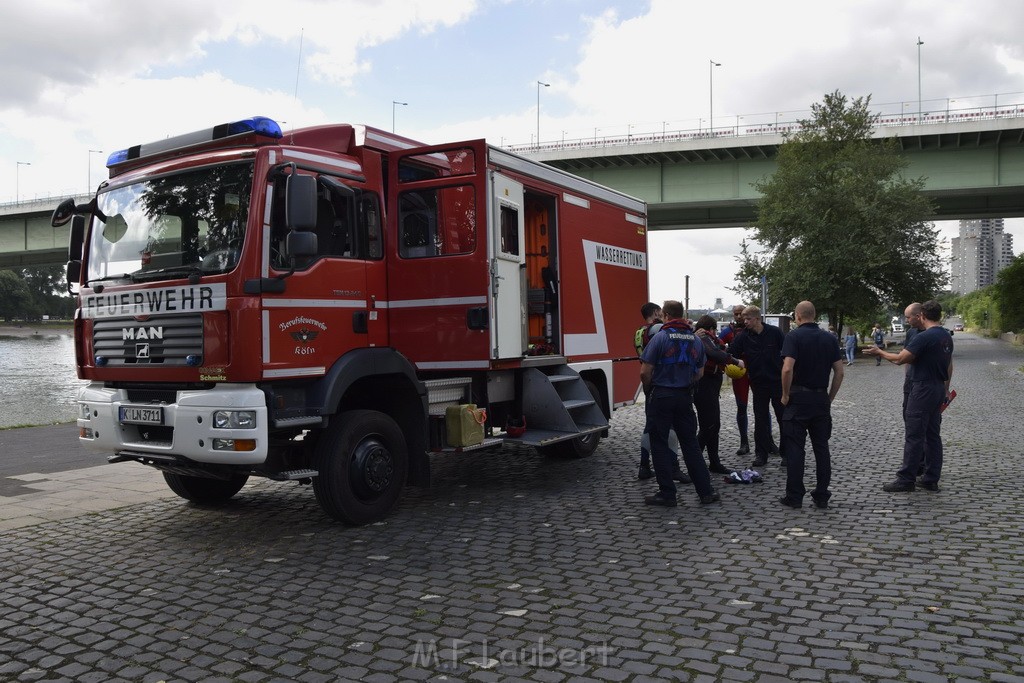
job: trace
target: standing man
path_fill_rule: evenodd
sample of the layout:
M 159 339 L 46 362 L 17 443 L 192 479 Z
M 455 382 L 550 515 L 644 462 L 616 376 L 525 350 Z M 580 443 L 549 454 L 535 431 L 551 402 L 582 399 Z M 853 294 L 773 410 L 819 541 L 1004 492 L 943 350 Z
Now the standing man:
M 781 421 L 782 415 L 781 392 L 782 345 L 785 336 L 778 327 L 763 324 L 761 310 L 756 306 L 748 306 L 742 311 L 746 329 L 733 342 L 730 348 L 731 354 L 744 359 L 748 372 L 753 399 L 755 442 L 755 458 L 750 467 L 764 466 L 773 446 L 771 419 L 769 407 L 773 409 L 777 420 Z M 785 465 L 784 455 L 781 463 Z
M 877 348 L 884 350 L 885 346 L 884 333 L 881 329 L 879 324 L 875 323 L 871 334 L 873 342 Z M 876 367 L 880 365 L 882 359 L 881 356 L 876 356 Z
M 634 337 L 634 345 L 639 359 L 643 352 L 653 335 L 660 331 L 662 324 L 662 307 L 652 302 L 647 302 L 641 308 L 641 314 L 646 323 L 636 330 Z M 645 428 L 641 439 L 640 454 L 640 464 L 638 472 L 638 479 L 645 480 L 653 477 L 654 473 L 651 467 L 649 422 L 645 422 Z M 674 462 L 674 471 L 673 478 L 679 483 L 691 483 L 690 479 L 682 472 L 677 458 Z M 669 439 L 669 446 L 675 453 L 678 449 L 678 442 L 674 432 L 670 432 Z M 645 415 L 647 408 L 647 393 L 645 389 Z
M 817 508 L 827 508 L 831 494 L 829 490 L 831 475 L 829 440 L 832 430 L 830 407 L 838 392 L 844 378 L 844 365 L 838 348 L 832 336 L 817 325 L 815 308 L 810 301 L 801 301 L 795 308 L 795 319 L 798 326 L 785 336 L 782 348 L 783 366 L 781 372 L 781 403 L 785 406 L 780 426 L 782 434 L 782 457 L 787 463 L 786 494 L 779 500 L 783 505 L 793 508 L 800 508 L 806 491 L 804 480 L 806 438 L 809 434 L 815 459 L 816 473 L 816 484 L 811 496 Z
M 720 474 L 730 474 L 733 470 L 722 463 L 719 455 L 720 413 L 720 392 L 723 380 L 723 371 L 726 365 L 732 364 L 744 368 L 744 362 L 731 356 L 726 350 L 724 343 L 716 335 L 717 324 L 714 318 L 709 315 L 703 315 L 696 323 L 696 334 L 703 345 L 706 357 L 706 363 L 694 397 L 698 424 L 698 443 L 702 451 L 706 449 L 708 454 L 709 472 Z
M 674 430 L 682 448 L 683 458 L 702 505 L 717 502 L 720 498 L 711 485 L 710 475 L 701 455 L 696 436 L 697 425 L 693 407 L 692 392 L 703 373 L 705 358 L 704 348 L 684 319 L 683 305 L 677 301 L 666 301 L 662 307 L 666 320 L 659 332 L 653 336 L 641 358 L 641 380 L 648 397 L 647 413 L 653 464 L 659 488 L 659 493 L 645 498 L 645 504 L 671 507 L 677 505 L 676 488 L 672 475 L 674 456 L 668 444 L 669 429 Z
M 732 388 L 737 406 L 736 419 L 741 441 L 740 448 L 736 451 L 736 455 L 747 455 L 750 451 L 748 435 L 748 401 L 750 385 L 749 374 L 744 374 L 743 376 L 732 380 Z M 731 324 L 723 327 L 720 333 L 720 340 L 730 346 L 739 333 L 744 329 L 745 325 L 742 316 L 745 307 L 741 305 L 733 306 L 733 314 L 734 318 Z
M 894 481 L 881 487 L 887 492 L 910 492 L 915 490 L 915 478 L 922 463 L 924 468 L 919 484 L 928 491 L 938 491 L 943 461 L 943 448 L 941 440 L 941 407 L 948 398 L 950 381 L 953 373 L 953 344 L 951 336 L 941 323 L 941 306 L 936 300 L 929 300 L 920 305 L 920 316 L 913 315 L 912 305 L 905 310 L 907 321 L 919 331 L 898 354 L 884 351 L 876 347 L 868 348 L 867 353 L 878 356 L 898 365 L 912 364 L 911 387 L 904 412 L 905 428 L 905 440 L 903 461 Z

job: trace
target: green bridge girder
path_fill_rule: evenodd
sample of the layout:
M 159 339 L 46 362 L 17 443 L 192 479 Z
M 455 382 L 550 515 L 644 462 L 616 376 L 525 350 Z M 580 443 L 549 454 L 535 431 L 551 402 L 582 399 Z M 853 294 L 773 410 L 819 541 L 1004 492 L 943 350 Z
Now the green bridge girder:
M 758 196 L 751 184 L 776 170 L 775 154 L 785 138 L 772 130 L 762 133 L 660 140 L 658 136 L 597 141 L 592 145 L 581 143 L 538 150 L 514 150 L 523 155 L 645 200 L 649 206 L 648 226 L 654 230 L 749 226 L 755 221 Z M 925 193 L 934 199 L 937 209 L 936 220 L 1024 216 L 1024 108 L 1020 116 L 961 122 L 903 125 L 877 128 L 874 138 L 896 137 L 910 160 L 907 177 L 925 177 Z M 66 260 L 67 228 L 51 228 L 50 216 L 61 197 L 0 206 L 0 268 L 61 264 Z M 88 202 L 88 197 L 76 197 L 78 203 Z
M 621 139 L 620 143 L 520 152 L 526 156 L 648 201 L 650 229 L 672 229 L 750 226 L 755 220 L 759 195 L 751 184 L 775 171 L 777 149 L 784 141 L 783 135 L 771 132 L 763 134 L 681 140 Z M 934 199 L 937 209 L 936 220 L 1024 216 L 1024 116 L 953 123 L 908 125 L 878 128 L 874 137 L 896 137 L 910 162 L 906 177 L 925 177 L 925 193 Z

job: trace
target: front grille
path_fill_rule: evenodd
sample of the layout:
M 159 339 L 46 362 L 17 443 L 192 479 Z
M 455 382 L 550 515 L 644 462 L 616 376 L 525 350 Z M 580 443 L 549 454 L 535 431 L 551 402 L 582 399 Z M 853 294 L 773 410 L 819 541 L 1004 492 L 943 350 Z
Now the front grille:
M 106 358 L 108 366 L 150 365 L 159 367 L 185 366 L 187 357 L 191 355 L 201 359 L 203 351 L 203 325 L 202 314 L 173 315 L 153 316 L 144 321 L 128 318 L 101 319 L 95 320 L 93 329 L 94 355 Z

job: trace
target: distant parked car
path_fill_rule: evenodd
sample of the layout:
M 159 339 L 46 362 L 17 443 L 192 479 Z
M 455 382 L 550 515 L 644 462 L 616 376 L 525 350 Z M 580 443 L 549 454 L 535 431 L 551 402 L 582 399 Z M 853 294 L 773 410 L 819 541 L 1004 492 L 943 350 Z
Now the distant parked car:
M 955 331 L 963 331 L 965 326 L 961 323 L 956 323 L 958 324 L 954 324 L 953 329 Z

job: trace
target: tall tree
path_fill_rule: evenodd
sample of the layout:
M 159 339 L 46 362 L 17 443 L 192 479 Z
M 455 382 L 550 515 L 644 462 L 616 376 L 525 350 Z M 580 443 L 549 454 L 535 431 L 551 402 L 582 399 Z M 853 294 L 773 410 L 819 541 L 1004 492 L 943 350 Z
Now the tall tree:
M 22 318 L 32 315 L 33 307 L 31 296 L 28 288 L 21 276 L 9 270 L 0 270 L 0 318 L 6 321 L 16 318 Z
M 900 308 L 908 302 L 927 298 L 938 292 L 944 280 L 937 256 L 937 231 L 929 220 L 935 214 L 931 201 L 921 194 L 925 180 L 904 178 L 908 163 L 894 138 L 871 139 L 877 116 L 868 111 L 870 97 L 851 100 L 837 90 L 812 106 L 812 118 L 799 121 L 799 129 L 779 147 L 776 172 L 753 184 L 762 196 L 754 229 L 755 250 L 743 248 L 736 291 L 745 295 L 760 291 L 760 276 L 767 276 L 772 309 L 789 310 L 800 300 L 809 299 L 839 327 L 846 315 L 869 317 L 881 309 Z

